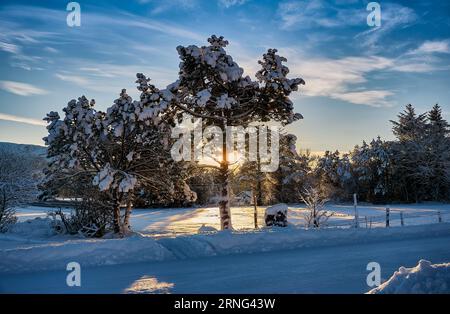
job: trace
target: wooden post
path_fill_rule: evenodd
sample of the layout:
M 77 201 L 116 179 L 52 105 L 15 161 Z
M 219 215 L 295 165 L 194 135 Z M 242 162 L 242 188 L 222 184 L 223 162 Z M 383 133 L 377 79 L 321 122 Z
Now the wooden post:
M 357 194 L 355 193 L 353 194 L 354 206 L 355 223 L 355 228 L 358 228 L 359 226 L 359 218 L 357 206 Z
M 368 227 L 368 220 L 366 215 L 365 217 L 365 225 L 367 229 Z
M 438 211 L 438 222 L 441 223 L 442 221 L 441 213 L 442 212 Z
M 253 196 L 254 204 L 254 225 L 255 229 L 258 229 L 257 214 L 257 203 L 256 194 L 255 192 Z
M 369 227 L 371 230 L 372 226 L 372 217 L 370 217 L 369 220 Z
M 386 208 L 386 227 L 389 227 L 390 225 L 390 216 L 389 218 L 390 214 L 390 209 L 388 208 Z
M 404 226 L 404 222 L 403 211 L 401 211 L 400 214 L 401 226 L 403 227 Z

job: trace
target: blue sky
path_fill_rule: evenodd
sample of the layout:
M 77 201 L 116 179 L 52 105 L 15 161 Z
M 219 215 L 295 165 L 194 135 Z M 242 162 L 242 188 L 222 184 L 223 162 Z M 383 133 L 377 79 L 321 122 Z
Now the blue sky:
M 425 111 L 438 102 L 442 107 L 446 118 L 450 119 L 450 4 L 445 1 L 381 1 L 381 27 L 375 28 L 367 25 L 367 1 L 351 0 L 323 1 L 207 0 L 171 0 L 78 1 L 81 7 L 81 26 L 70 28 L 66 22 L 66 6 L 69 1 L 1 1 L 0 12 L 0 141 L 40 144 L 47 131 L 41 119 L 51 110 L 60 111 L 69 100 L 84 95 L 89 98 L 95 98 L 99 109 L 106 109 L 125 87 L 134 98 L 138 96 L 134 83 L 136 72 L 142 72 L 151 77 L 154 84 L 162 89 L 176 79 L 179 62 L 175 46 L 192 44 L 203 45 L 211 34 L 222 35 L 231 42 L 227 50 L 252 78 L 258 67 L 257 62 L 268 48 L 277 48 L 280 54 L 287 57 L 292 76 L 302 77 L 307 85 L 293 97 L 296 110 L 304 115 L 305 119 L 287 128 L 299 138 L 299 148 L 317 152 L 329 149 L 346 151 L 363 140 L 369 140 L 379 135 L 386 139 L 392 139 L 390 122 L 407 103 L 411 103 L 420 111 Z

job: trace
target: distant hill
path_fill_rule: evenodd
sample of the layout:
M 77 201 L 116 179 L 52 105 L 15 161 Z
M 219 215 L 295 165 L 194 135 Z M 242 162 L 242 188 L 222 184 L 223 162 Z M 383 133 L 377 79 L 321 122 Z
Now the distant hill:
M 32 155 L 40 157 L 46 158 L 47 152 L 47 148 L 43 146 L 34 145 L 28 144 L 21 144 L 5 142 L 0 142 L 0 150 L 8 152 L 15 153 L 20 155 L 24 154 L 25 155 Z

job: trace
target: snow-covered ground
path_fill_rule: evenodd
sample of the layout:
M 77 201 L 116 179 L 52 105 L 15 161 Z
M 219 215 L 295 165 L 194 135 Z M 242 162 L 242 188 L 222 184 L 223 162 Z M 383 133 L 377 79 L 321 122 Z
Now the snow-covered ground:
M 8 293 L 143 293 L 274 293 L 363 293 L 372 289 L 366 285 L 366 267 L 369 262 L 376 261 L 381 265 L 381 275 L 384 281 L 402 265 L 409 267 L 416 265 L 419 259 L 426 259 L 436 263 L 442 263 L 450 260 L 450 251 L 448 247 L 450 235 L 426 237 L 422 234 L 415 238 L 398 240 L 398 238 L 376 242 L 311 247 L 249 254 L 236 254 L 184 259 L 172 259 L 161 262 L 145 262 L 89 267 L 81 263 L 81 287 L 67 287 L 66 282 L 67 272 L 63 266 L 53 270 L 16 274 L 0 273 L 0 292 Z M 34 263 L 31 258 L 28 263 Z
M 220 222 L 217 206 L 196 208 L 148 209 L 135 209 L 132 214 L 131 223 L 134 231 L 154 236 L 159 236 L 195 234 L 202 225 L 220 229 Z M 403 212 L 405 226 L 434 223 L 438 222 L 438 213 L 441 212 L 441 217 L 444 222 L 450 222 L 450 204 L 442 204 L 426 203 L 428 204 L 388 205 L 390 209 L 390 226 L 400 226 L 400 212 Z M 358 205 L 359 223 L 361 227 L 366 227 L 366 216 L 368 226 L 377 227 L 385 227 L 386 206 L 378 205 Z M 352 205 L 333 205 L 327 205 L 326 210 L 334 211 L 335 215 L 328 220 L 329 226 L 350 227 L 354 222 L 354 209 Z M 231 208 L 233 228 L 237 230 L 243 230 L 254 229 L 254 209 L 251 205 Z M 45 218 L 50 208 L 38 207 L 20 208 L 17 213 L 20 222 L 31 218 L 40 217 Z M 303 217 L 305 210 L 303 205 L 289 205 L 288 218 L 289 223 L 298 226 L 304 226 Z M 264 213 L 265 207 L 258 207 L 258 227 L 264 227 Z
M 52 235 L 47 227 L 50 221 L 44 217 L 49 209 L 32 207 L 18 210 L 19 222 L 11 232 L 0 235 L 0 292 L 186 292 L 226 292 L 230 293 L 261 292 L 271 293 L 284 292 L 350 292 L 361 293 L 371 290 L 366 285 L 366 265 L 373 260 L 381 264 L 383 278 L 387 279 L 400 266 L 414 267 L 420 259 L 427 259 L 435 263 L 450 262 L 450 205 L 427 204 L 423 205 L 391 205 L 391 218 L 400 211 L 404 211 L 405 227 L 381 228 L 384 222 L 369 228 L 329 228 L 318 230 L 303 230 L 302 207 L 294 206 L 289 208 L 288 218 L 291 224 L 286 228 L 252 230 L 253 220 L 253 207 L 232 208 L 233 225 L 236 231 L 197 233 L 200 228 L 206 230 L 219 227 L 217 208 L 151 209 L 138 209 L 133 212 L 132 225 L 137 234 L 124 239 L 86 239 L 70 236 Z M 70 288 L 65 285 L 66 264 L 73 261 L 81 263 L 83 283 L 81 288 Z M 350 225 L 353 219 L 353 206 L 333 205 L 336 214 L 329 225 Z M 384 206 L 359 206 L 359 216 L 384 217 Z M 264 208 L 260 208 L 258 220 L 262 223 Z M 443 223 L 437 223 L 437 211 L 440 211 Z M 399 225 L 393 219 L 391 226 Z

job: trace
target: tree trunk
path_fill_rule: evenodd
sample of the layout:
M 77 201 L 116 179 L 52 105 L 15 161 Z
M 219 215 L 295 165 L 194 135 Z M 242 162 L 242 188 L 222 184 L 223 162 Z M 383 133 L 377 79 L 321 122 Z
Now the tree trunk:
M 123 232 L 126 233 L 130 232 L 131 230 L 130 224 L 129 222 L 132 211 L 132 196 L 130 195 L 127 200 L 127 205 L 125 213 L 124 221 L 123 226 Z
M 259 205 L 263 205 L 262 188 L 261 176 L 260 169 L 258 171 L 257 191 L 257 204 Z M 259 169 L 259 166 L 258 167 Z
M 222 153 L 222 160 L 220 165 L 219 174 L 219 179 L 221 191 L 219 205 L 219 210 L 221 226 L 221 230 L 232 229 L 231 221 L 231 217 L 229 197 L 229 167 L 227 157 L 226 129 L 226 128 L 224 128 L 223 136 Z
M 263 205 L 262 188 L 262 181 L 261 166 L 260 149 L 259 136 L 259 132 L 258 130 L 257 145 L 257 155 L 256 153 L 257 159 L 257 188 L 256 186 L 257 194 L 257 201 L 258 205 Z
M 119 234 L 121 233 L 120 208 L 120 202 L 116 200 L 113 213 L 113 223 L 114 233 Z

